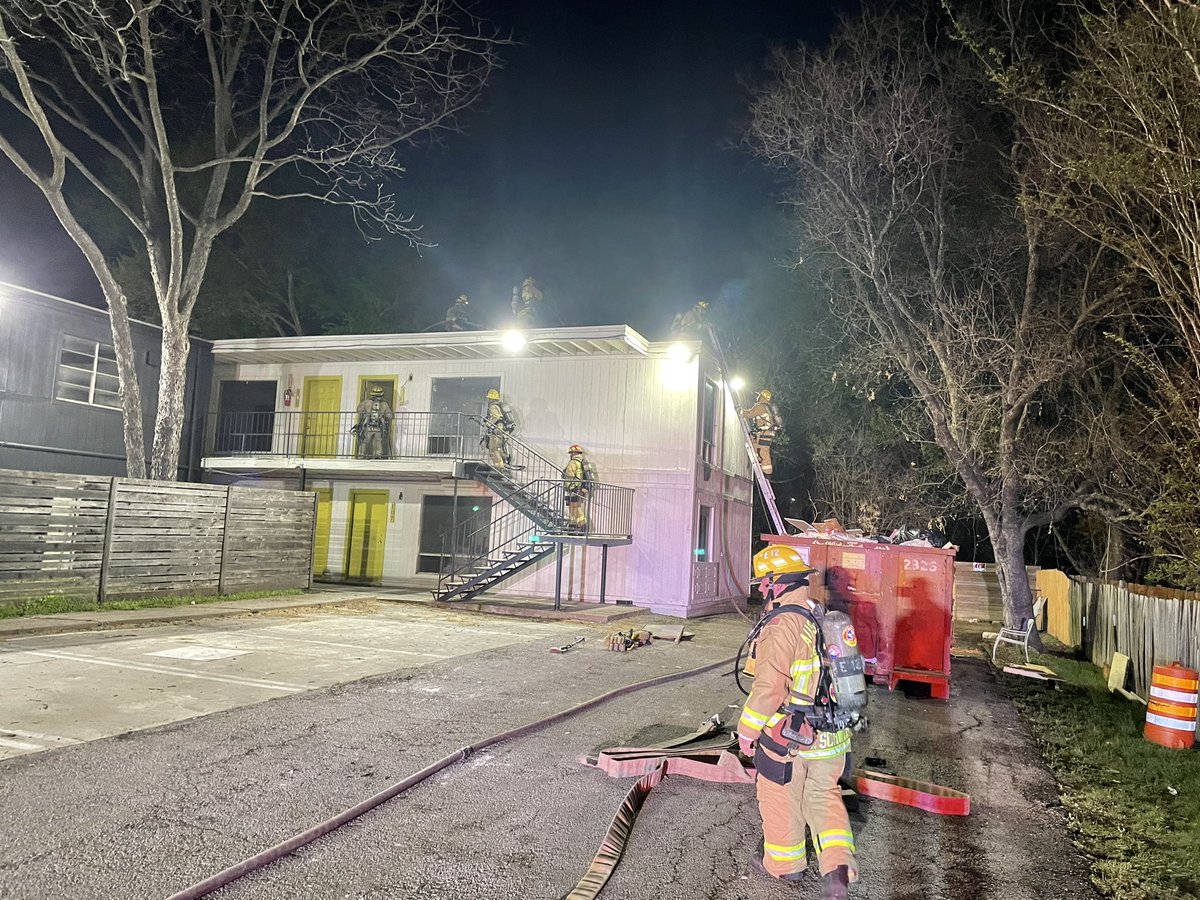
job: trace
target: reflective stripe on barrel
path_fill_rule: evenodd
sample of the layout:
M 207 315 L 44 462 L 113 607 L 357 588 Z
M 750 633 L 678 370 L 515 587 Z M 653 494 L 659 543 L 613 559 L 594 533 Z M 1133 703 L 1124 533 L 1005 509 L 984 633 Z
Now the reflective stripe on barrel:
M 1197 705 L 1200 674 L 1177 661 L 1169 666 L 1154 666 L 1144 735 L 1147 739 L 1166 747 L 1177 749 L 1190 748 L 1195 741 L 1197 726 Z

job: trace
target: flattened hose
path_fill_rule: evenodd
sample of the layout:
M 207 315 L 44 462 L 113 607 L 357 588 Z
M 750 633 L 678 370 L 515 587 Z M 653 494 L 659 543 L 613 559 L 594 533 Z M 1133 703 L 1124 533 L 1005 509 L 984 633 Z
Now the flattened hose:
M 505 731 L 464 747 L 323 822 L 235 864 L 208 878 L 170 896 L 167 900 L 197 900 L 242 877 L 256 871 L 331 832 L 400 794 L 431 776 L 481 750 L 507 740 L 518 738 L 626 694 L 679 680 L 729 665 L 734 659 L 728 658 L 689 670 L 660 676 L 615 689 L 534 722 Z

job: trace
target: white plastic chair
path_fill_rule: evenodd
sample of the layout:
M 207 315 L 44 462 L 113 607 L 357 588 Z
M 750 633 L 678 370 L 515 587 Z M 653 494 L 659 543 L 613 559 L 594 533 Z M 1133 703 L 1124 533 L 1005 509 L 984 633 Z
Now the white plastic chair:
M 1002 627 L 997 635 L 992 654 L 992 661 L 995 662 L 996 654 L 1001 643 L 1007 643 L 1021 646 L 1024 651 L 1026 663 L 1029 663 L 1029 651 L 1028 647 L 1029 639 L 1035 628 L 1037 622 L 1045 608 L 1047 601 L 1046 597 L 1038 597 L 1033 606 L 1033 617 L 1022 621 L 1021 627 Z

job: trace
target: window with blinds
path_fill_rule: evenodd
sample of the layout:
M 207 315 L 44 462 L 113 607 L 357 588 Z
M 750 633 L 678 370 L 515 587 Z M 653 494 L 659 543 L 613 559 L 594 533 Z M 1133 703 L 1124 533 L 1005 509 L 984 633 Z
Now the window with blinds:
M 119 381 L 114 348 L 109 345 L 64 334 L 61 345 L 56 378 L 55 399 L 117 410 L 121 408 L 119 393 Z

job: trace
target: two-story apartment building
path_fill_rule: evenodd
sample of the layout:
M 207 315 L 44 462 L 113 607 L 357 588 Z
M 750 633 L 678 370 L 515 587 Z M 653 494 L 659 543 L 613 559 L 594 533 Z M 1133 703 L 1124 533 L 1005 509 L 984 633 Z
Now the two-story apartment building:
M 127 472 L 116 360 L 110 323 L 107 311 L 12 284 L 0 283 L 0 468 L 122 476 Z M 199 477 L 203 427 L 212 377 L 210 342 L 192 337 L 188 366 L 178 479 L 195 480 Z M 135 319 L 130 323 L 143 402 L 144 433 L 151 436 L 157 402 L 161 328 Z
M 319 493 L 314 575 L 326 580 L 430 587 L 453 600 L 486 586 L 495 593 L 580 600 L 634 603 L 668 615 L 693 616 L 726 609 L 746 596 L 751 541 L 752 475 L 733 396 L 715 360 L 701 343 L 651 342 L 626 326 L 537 329 L 521 335 L 496 331 L 215 341 L 211 411 L 204 465 L 208 479 L 304 488 Z M 481 443 L 485 393 L 498 389 L 518 419 L 510 467 L 498 473 Z M 587 527 L 572 528 L 566 516 L 562 469 L 575 443 L 583 446 L 598 472 L 587 502 Z M 394 412 L 383 453 L 362 441 L 355 409 L 378 386 Z

